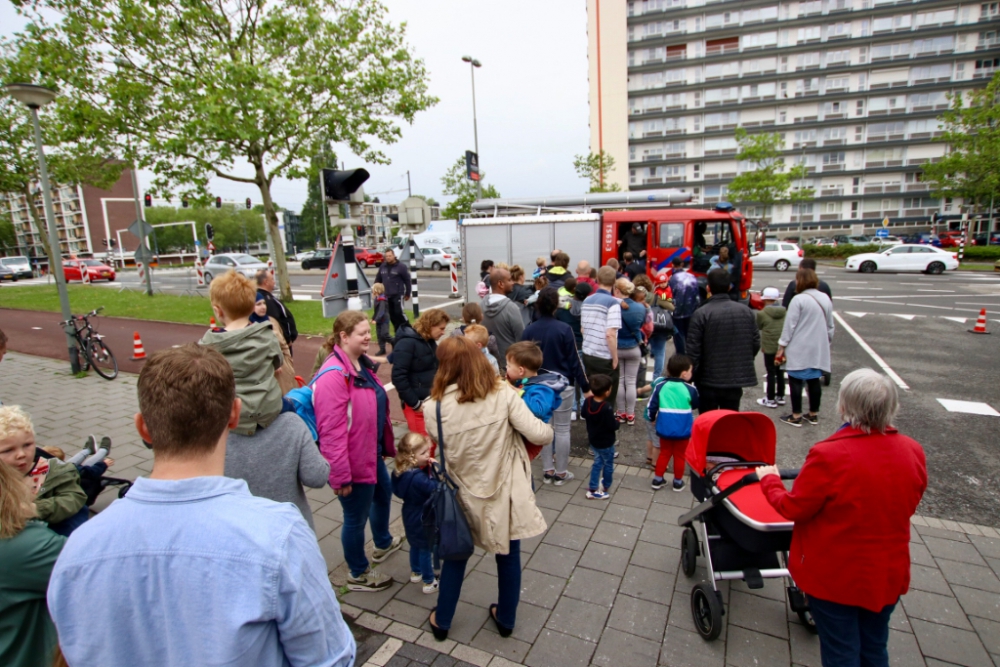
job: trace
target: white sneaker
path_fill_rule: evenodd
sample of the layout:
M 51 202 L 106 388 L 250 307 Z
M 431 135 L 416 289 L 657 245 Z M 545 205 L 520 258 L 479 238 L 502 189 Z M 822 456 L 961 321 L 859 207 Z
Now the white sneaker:
M 766 398 L 757 399 L 757 403 L 764 407 L 775 409 L 780 405 L 775 401 L 770 400 Z
M 410 583 L 422 583 L 422 574 L 418 572 L 411 572 L 410 579 L 409 577 Z
M 394 536 L 389 547 L 382 549 L 375 548 L 373 551 L 372 561 L 376 563 L 381 563 L 387 559 L 390 555 L 396 551 L 402 546 L 405 536 Z
M 575 410 L 571 412 L 571 421 L 576 421 L 577 419 L 577 413 Z
M 557 474 L 553 476 L 553 482 L 552 482 L 554 486 L 563 486 L 566 482 L 575 478 L 574 474 L 568 471 L 561 475 Z
M 428 584 L 423 584 L 422 591 L 425 594 L 433 594 L 439 591 L 439 579 L 436 578 L 432 583 Z
M 371 568 L 358 577 L 354 577 L 348 573 L 347 583 L 346 585 L 349 591 L 366 592 L 375 592 L 384 590 L 392 586 L 393 580 L 391 576 L 383 574 Z

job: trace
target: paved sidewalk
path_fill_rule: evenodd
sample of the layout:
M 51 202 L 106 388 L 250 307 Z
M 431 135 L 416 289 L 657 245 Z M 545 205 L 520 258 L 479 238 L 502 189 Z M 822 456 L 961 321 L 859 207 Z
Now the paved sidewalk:
M 577 479 L 563 486 L 541 485 L 536 498 L 550 527 L 544 535 L 522 542 L 524 575 L 517 627 L 512 637 L 502 640 L 488 621 L 488 605 L 496 600 L 495 560 L 478 553 L 471 561 L 449 641 L 435 643 L 425 620 L 437 597 L 423 594 L 419 585 L 397 583 L 381 594 L 346 593 L 341 597 L 345 614 L 366 632 L 358 664 L 386 666 L 470 664 L 485 667 L 576 665 L 701 667 L 820 666 L 818 640 L 807 632 L 785 602 L 782 582 L 769 580 L 762 590 L 749 590 L 741 581 L 721 585 L 726 605 L 725 627 L 718 641 L 706 644 L 694 631 L 690 609 L 690 591 L 704 573 L 702 569 L 690 580 L 678 571 L 680 530 L 676 518 L 693 504 L 690 494 L 650 490 L 650 471 L 618 465 L 611 501 L 587 501 L 581 481 L 589 471 L 589 460 L 573 458 L 570 465 Z M 956 665 L 974 667 L 1000 665 L 1000 534 L 992 528 L 914 516 L 911 542 L 912 586 L 893 615 L 890 639 L 891 663 L 902 667 Z M 131 421 L 136 409 L 135 376 L 124 375 L 111 383 L 95 377 L 70 378 L 61 362 L 13 353 L 0 364 L 0 401 L 24 406 L 33 416 L 40 444 L 58 444 L 72 454 L 88 432 L 107 433 L 115 439 L 113 474 L 133 479 L 151 469 L 151 456 L 138 439 Z M 319 541 L 336 587 L 343 583 L 344 571 L 339 534 L 342 518 L 339 505 L 329 488 L 309 491 Z M 380 566 L 399 581 L 408 580 L 408 554 L 400 551 Z M 398 503 L 393 510 L 393 532 L 401 532 Z M 98 511 L 112 499 L 101 497 Z

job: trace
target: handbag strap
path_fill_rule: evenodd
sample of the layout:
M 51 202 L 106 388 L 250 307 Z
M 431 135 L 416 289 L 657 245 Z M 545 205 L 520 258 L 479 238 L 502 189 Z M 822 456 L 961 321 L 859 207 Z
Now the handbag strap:
M 803 292 L 803 294 L 806 294 L 812 298 L 814 302 L 816 302 L 819 306 L 824 315 L 825 319 L 831 317 L 827 314 L 827 310 L 815 295 L 808 292 Z
M 439 400 L 436 404 L 436 414 L 438 438 L 438 447 L 441 457 L 441 465 L 442 473 L 446 474 L 446 465 L 444 449 L 444 444 L 441 415 L 441 403 Z

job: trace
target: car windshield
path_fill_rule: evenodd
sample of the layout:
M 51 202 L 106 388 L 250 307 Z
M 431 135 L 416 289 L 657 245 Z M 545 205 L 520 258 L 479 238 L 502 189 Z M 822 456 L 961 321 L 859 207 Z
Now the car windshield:
M 17 265 L 28 264 L 28 259 L 21 257 L 14 257 L 10 258 L 6 258 L 0 259 L 0 263 L 7 266 L 12 266 Z
M 239 264 L 247 265 L 250 264 L 256 264 L 261 263 L 258 259 L 252 256 L 248 255 L 237 255 L 232 258 Z
M 97 260 L 89 259 L 82 262 L 82 263 L 89 266 L 99 267 L 106 266 L 101 262 Z

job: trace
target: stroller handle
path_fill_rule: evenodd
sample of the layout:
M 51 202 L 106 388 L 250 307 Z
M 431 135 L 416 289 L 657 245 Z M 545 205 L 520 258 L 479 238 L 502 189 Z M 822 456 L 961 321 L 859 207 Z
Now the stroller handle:
M 714 494 L 698 505 L 689 512 L 678 518 L 678 525 L 687 526 L 698 516 L 719 505 L 727 498 L 743 488 L 760 481 L 756 473 L 752 472 L 745 475 L 738 481 L 720 493 Z M 780 469 L 779 473 L 780 479 L 796 479 L 801 469 Z
M 779 476 L 781 480 L 792 480 L 796 479 L 801 469 L 779 469 Z M 741 478 L 740 482 L 744 485 L 760 481 L 756 473 L 750 473 Z

